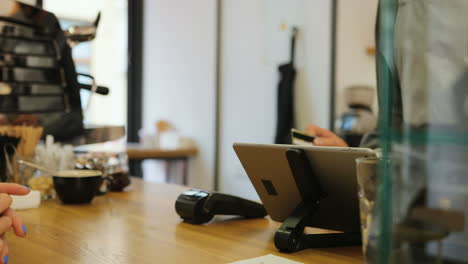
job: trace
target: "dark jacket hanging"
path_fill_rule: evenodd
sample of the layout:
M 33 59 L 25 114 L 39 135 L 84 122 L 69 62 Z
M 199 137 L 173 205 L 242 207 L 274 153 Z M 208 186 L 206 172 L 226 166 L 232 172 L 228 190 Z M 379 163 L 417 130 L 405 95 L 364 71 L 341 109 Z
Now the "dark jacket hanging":
M 291 139 L 290 135 L 291 129 L 295 126 L 294 117 L 294 84 L 296 73 L 294 66 L 295 43 L 298 30 L 294 27 L 291 39 L 290 62 L 279 66 L 280 77 L 280 81 L 278 85 L 277 104 L 277 124 L 275 140 L 275 144 L 291 144 Z

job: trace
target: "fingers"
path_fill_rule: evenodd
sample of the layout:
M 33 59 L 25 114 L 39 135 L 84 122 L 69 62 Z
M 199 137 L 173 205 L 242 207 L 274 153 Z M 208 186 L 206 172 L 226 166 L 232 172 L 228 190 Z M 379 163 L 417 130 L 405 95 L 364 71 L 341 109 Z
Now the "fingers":
M 2 214 L 5 216 L 10 218 L 12 222 L 12 227 L 14 231 L 15 234 L 20 237 L 25 237 L 26 235 L 26 227 L 24 226 L 22 218 L 17 215 L 15 211 L 10 208 L 9 208 Z
M 337 141 L 333 138 L 316 138 L 313 143 L 318 146 L 335 146 L 336 142 Z
M 9 259 L 8 254 L 9 256 L 9 246 L 8 242 L 5 237 L 5 235 L 2 235 L 0 240 L 1 242 L 1 258 L 0 260 L 2 264 L 7 264 Z
M 12 201 L 11 197 L 7 193 L 19 195 L 23 195 L 29 193 L 29 189 L 17 184 L 2 183 L 0 186 L 0 212 L 2 216 L 0 218 L 0 234 L 4 233 L 12 226 L 16 235 L 22 237 L 26 236 L 26 229 L 21 218 L 10 208 Z
M 3 235 L 1 236 L 0 237 L 0 263 L 5 264 L 8 262 L 8 257 L 6 257 L 8 253 L 8 249 L 9 250 L 7 245 L 6 240 L 4 235 Z
M 336 136 L 332 137 L 324 137 L 316 138 L 313 143 L 317 146 L 321 146 L 340 147 L 349 147 L 347 143 L 340 138 Z
M 0 183 L 0 193 L 8 194 L 13 195 L 25 195 L 29 194 L 30 191 L 31 190 L 21 185 L 12 183 Z
M 348 147 L 348 144 L 334 133 L 332 131 L 319 127 L 315 125 L 309 125 L 306 129 L 308 133 L 317 137 L 314 141 L 313 144 L 317 146 L 325 146 L 344 147 Z
M 320 137 L 327 137 L 336 136 L 334 133 L 328 130 L 315 125 L 309 125 L 306 129 L 309 134 Z
M 4 234 L 5 233 L 10 229 L 12 224 L 12 220 L 9 217 L 5 216 L 1 216 L 0 219 L 0 234 Z
M 0 213 L 2 213 L 6 210 L 11 206 L 12 201 L 11 197 L 7 194 L 3 193 L 0 193 Z
M 0 233 L 2 234 L 0 237 L 0 263 L 7 264 L 9 259 L 9 247 L 8 242 L 5 237 L 5 233 L 12 227 L 16 235 L 22 237 L 26 236 L 26 230 L 24 226 L 21 218 L 17 216 L 15 212 L 9 207 L 3 214 L 0 218 Z
M 311 135 L 316 136 L 317 134 L 317 130 L 319 130 L 319 127 L 315 125 L 308 125 L 306 128 L 306 132 Z

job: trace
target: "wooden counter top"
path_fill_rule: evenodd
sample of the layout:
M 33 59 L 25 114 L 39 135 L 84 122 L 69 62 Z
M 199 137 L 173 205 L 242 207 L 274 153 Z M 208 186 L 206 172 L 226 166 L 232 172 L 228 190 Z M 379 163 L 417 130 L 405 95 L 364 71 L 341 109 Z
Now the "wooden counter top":
M 132 160 L 155 159 L 160 159 L 183 158 L 188 158 L 196 156 L 198 152 L 197 148 L 193 147 L 189 148 L 184 148 L 172 150 L 159 149 L 155 148 L 150 148 L 142 146 L 132 144 L 127 146 L 127 152 L 128 158 Z
M 219 218 L 206 225 L 198 226 L 182 223 L 174 209 L 174 203 L 178 195 L 188 188 L 174 185 L 149 183 L 136 179 L 132 179 L 132 186 L 122 193 L 112 193 L 95 198 L 91 205 L 63 205 L 57 201 L 42 202 L 40 209 L 31 209 L 19 212 L 25 221 L 29 233 L 25 239 L 17 238 L 11 233 L 7 235 L 10 242 L 10 263 L 43 263 L 78 264 L 146 263 L 150 264 L 193 263 L 199 264 L 226 263 L 271 254 L 277 255 L 301 262 L 322 264 L 363 263 L 360 247 L 325 249 L 310 249 L 291 254 L 281 254 L 274 248 L 273 237 L 278 224 L 266 219 L 221 221 Z

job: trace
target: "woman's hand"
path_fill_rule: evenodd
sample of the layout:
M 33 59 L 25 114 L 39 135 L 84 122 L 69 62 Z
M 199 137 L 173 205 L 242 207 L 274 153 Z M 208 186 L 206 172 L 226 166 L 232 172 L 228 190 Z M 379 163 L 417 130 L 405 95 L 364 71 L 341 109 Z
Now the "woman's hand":
M 30 191 L 29 189 L 23 186 L 17 184 L 9 183 L 0 183 L 0 262 L 6 264 L 8 261 L 8 254 L 9 252 L 8 243 L 5 237 L 5 233 L 12 227 L 15 234 L 20 237 L 24 237 L 26 234 L 26 229 L 21 218 L 10 208 L 12 201 L 10 195 L 27 195 Z
M 314 145 L 319 146 L 324 146 L 345 147 L 349 147 L 347 143 L 342 139 L 336 135 L 336 134 L 329 130 L 319 127 L 315 125 L 310 125 L 306 128 L 306 132 L 311 135 L 316 137 L 313 143 Z

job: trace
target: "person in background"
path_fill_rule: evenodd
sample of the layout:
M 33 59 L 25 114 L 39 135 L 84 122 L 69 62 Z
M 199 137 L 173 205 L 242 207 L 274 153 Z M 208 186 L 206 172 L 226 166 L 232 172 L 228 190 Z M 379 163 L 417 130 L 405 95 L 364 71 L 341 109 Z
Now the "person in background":
M 12 228 L 16 236 L 21 237 L 25 237 L 27 232 L 26 228 L 21 218 L 10 208 L 12 201 L 11 195 L 27 195 L 30 191 L 28 188 L 17 184 L 9 183 L 0 183 L 0 263 L 7 264 L 9 259 L 8 255 L 9 253 L 9 247 L 6 238 L 5 234 Z
M 377 25 L 376 39 L 377 55 L 377 80 L 381 79 L 379 72 L 387 71 L 391 73 L 392 91 L 393 101 L 391 107 L 392 117 L 391 126 L 398 131 L 404 126 L 414 128 L 426 128 L 430 125 L 444 127 L 467 127 L 468 113 L 466 106 L 466 101 L 468 97 L 468 52 L 467 45 L 468 23 L 466 23 L 466 11 L 468 7 L 468 1 L 464 0 L 442 1 L 417 1 L 395 0 L 395 8 L 392 12 L 395 18 L 393 29 L 393 48 L 390 54 L 385 54 L 380 50 L 379 35 L 380 29 Z M 344 147 L 348 146 L 345 141 L 332 132 L 311 124 L 307 129 L 308 134 L 317 136 L 314 144 L 318 146 L 335 146 Z M 378 146 L 375 132 L 361 140 L 361 146 L 372 147 Z

